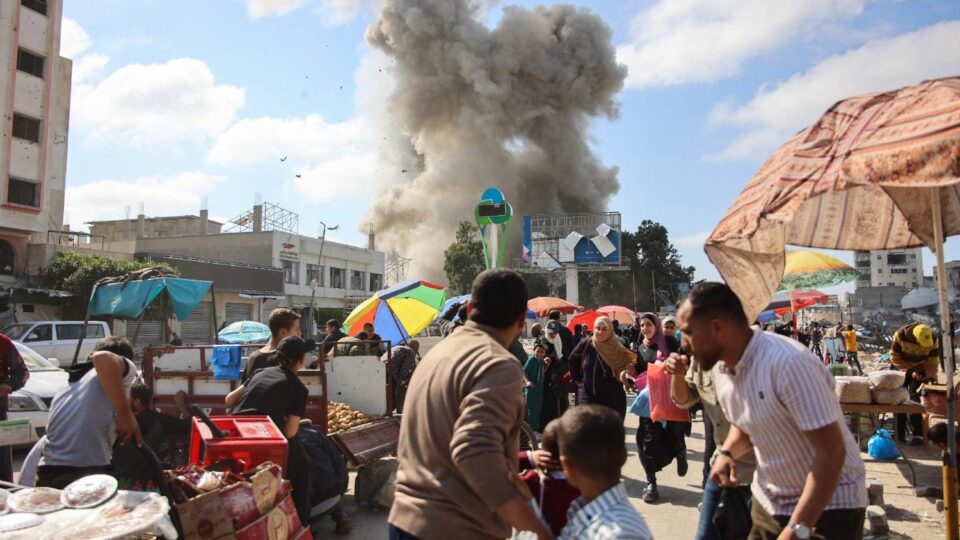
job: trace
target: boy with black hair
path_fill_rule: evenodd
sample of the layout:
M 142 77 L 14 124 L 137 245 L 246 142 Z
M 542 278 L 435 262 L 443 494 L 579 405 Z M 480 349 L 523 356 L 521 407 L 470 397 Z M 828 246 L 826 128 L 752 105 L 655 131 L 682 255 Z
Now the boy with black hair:
M 248 357 L 245 370 L 241 378 L 242 383 L 246 383 L 256 371 L 268 367 L 278 365 L 277 356 L 277 346 L 284 339 L 290 336 L 301 336 L 300 315 L 291 309 L 283 308 L 276 308 L 269 314 L 268 323 L 271 333 L 271 337 L 268 343 Z
M 331 319 L 326 322 L 326 334 L 322 342 L 322 352 L 324 355 L 329 354 L 330 351 L 339 340 L 348 336 L 341 330 L 339 321 L 335 319 Z
M 559 449 L 561 466 L 570 484 L 580 490 L 581 496 L 570 505 L 567 524 L 563 529 L 560 539 L 653 539 L 652 535 L 645 521 L 628 499 L 625 488 L 620 481 L 621 469 L 626 460 L 627 453 L 624 441 L 625 435 L 622 418 L 611 408 L 598 405 L 581 405 L 570 409 L 559 419 Z

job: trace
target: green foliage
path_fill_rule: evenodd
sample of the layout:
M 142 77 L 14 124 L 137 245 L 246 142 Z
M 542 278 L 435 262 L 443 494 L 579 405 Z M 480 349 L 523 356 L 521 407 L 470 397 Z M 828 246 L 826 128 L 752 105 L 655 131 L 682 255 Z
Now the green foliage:
M 42 270 L 42 279 L 46 287 L 69 292 L 77 296 L 65 309 L 65 314 L 72 318 L 83 318 L 94 285 L 99 279 L 124 275 L 129 272 L 155 266 L 155 262 L 117 259 L 107 257 L 97 254 L 85 254 L 70 252 L 60 252 L 49 266 Z
M 448 296 L 454 296 L 469 293 L 475 277 L 485 269 L 482 243 L 476 226 L 468 221 L 461 221 L 456 232 L 456 239 L 444 252 L 444 269 L 448 282 Z
M 663 308 L 667 304 L 679 303 L 680 298 L 680 285 L 692 283 L 695 270 L 692 266 L 684 267 L 677 251 L 669 241 L 667 229 L 661 224 L 645 219 L 635 232 L 624 231 L 621 240 L 621 251 L 627 271 L 580 273 L 580 304 L 589 307 L 595 307 L 612 304 L 627 306 L 639 311 L 650 311 Z M 656 293 L 652 286 L 655 281 Z

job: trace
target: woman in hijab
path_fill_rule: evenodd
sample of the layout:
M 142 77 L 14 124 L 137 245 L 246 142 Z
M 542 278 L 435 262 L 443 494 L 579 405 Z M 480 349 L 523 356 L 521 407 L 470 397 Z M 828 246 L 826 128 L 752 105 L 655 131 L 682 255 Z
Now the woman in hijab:
M 603 405 L 612 408 L 623 418 L 626 412 L 626 397 L 620 375 L 637 362 L 637 354 L 624 347 L 614 334 L 611 320 L 607 317 L 598 317 L 594 324 L 594 332 L 592 337 L 583 339 L 570 355 L 570 369 L 573 380 L 578 383 L 578 403 Z
M 688 468 L 684 435 L 688 422 L 662 421 L 655 422 L 651 420 L 648 407 L 644 407 L 641 402 L 651 399 L 646 390 L 637 396 L 637 400 L 631 408 L 640 418 L 637 434 L 637 445 L 639 456 L 647 478 L 647 484 L 642 497 L 645 502 L 652 503 L 659 499 L 656 474 L 676 458 L 678 475 L 685 476 Z M 665 335 L 659 317 L 653 313 L 643 313 L 640 319 L 640 327 L 641 337 L 638 341 L 638 374 L 646 372 L 648 365 L 662 363 L 672 353 L 679 349 L 679 344 L 674 336 Z M 638 376 L 638 388 L 643 385 L 639 381 L 646 378 Z

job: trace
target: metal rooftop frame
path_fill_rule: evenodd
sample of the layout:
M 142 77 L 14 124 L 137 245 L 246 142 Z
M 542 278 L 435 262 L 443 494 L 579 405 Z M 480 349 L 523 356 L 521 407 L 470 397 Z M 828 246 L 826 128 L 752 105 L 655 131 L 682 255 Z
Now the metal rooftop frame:
M 280 231 L 299 235 L 299 215 L 269 202 L 263 202 L 262 207 L 262 231 Z M 229 233 L 238 232 L 254 232 L 254 226 L 255 208 L 254 208 L 230 220 L 225 232 Z

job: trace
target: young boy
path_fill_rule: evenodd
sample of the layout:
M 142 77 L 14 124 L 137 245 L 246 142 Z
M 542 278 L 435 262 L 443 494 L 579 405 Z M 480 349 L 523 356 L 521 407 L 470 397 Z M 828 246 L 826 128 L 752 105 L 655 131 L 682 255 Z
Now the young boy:
M 580 491 L 568 482 L 561 468 L 559 460 L 560 453 L 558 437 L 559 419 L 549 422 L 543 431 L 539 450 L 520 453 L 520 463 L 521 477 L 530 490 L 536 504 L 540 509 L 543 517 L 555 535 L 560 534 L 567 521 L 567 513 L 570 506 L 580 495 Z
M 570 505 L 567 524 L 563 529 L 559 539 L 652 539 L 652 535 L 645 521 L 628 500 L 625 489 L 620 482 L 621 469 L 626 460 L 625 433 L 622 419 L 612 408 L 596 405 L 581 405 L 567 410 L 559 420 L 559 449 L 562 468 L 570 484 L 580 490 L 581 496 Z

